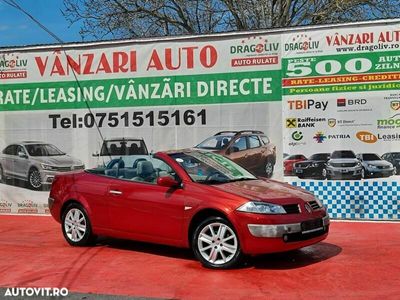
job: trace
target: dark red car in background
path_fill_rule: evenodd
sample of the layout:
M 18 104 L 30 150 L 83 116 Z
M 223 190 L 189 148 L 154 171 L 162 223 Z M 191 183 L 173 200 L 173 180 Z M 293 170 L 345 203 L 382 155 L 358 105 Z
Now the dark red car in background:
M 67 242 L 74 246 L 88 245 L 99 235 L 191 248 L 203 265 L 213 268 L 227 268 L 237 265 L 245 254 L 251 255 L 292 250 L 304 247 L 318 242 L 326 238 L 329 230 L 329 217 L 319 200 L 313 195 L 305 191 L 283 183 L 256 177 L 232 161 L 220 155 L 207 151 L 185 151 L 160 152 L 131 166 L 115 164 L 116 170 L 112 172 L 99 168 L 56 176 L 50 192 L 49 207 L 52 215 L 61 225 L 62 231 Z
M 208 138 L 196 146 L 194 148 L 212 151 L 227 157 L 258 176 L 272 177 L 276 160 L 276 147 L 262 131 L 254 130 L 244 130 L 240 131 L 222 131 L 217 133 L 213 136 Z
M 307 159 L 304 155 L 300 154 L 294 154 L 296 155 L 291 155 L 285 158 L 283 162 L 284 166 L 284 175 L 286 176 L 290 176 L 295 175 L 294 172 L 294 165 L 295 163 L 307 160 Z

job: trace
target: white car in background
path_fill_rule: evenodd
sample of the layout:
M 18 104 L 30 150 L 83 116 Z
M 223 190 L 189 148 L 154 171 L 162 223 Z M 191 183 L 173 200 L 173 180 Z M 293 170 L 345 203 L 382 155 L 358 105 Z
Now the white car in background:
M 57 173 L 70 171 L 73 170 L 84 169 L 84 164 L 78 159 L 72 157 L 63 152 L 53 145 L 48 143 L 33 141 L 22 141 L 24 142 L 15 143 L 8 145 L 2 152 L 0 156 L 0 182 L 10 178 L 26 181 L 31 189 L 39 190 L 42 189 L 43 185 L 50 185 Z

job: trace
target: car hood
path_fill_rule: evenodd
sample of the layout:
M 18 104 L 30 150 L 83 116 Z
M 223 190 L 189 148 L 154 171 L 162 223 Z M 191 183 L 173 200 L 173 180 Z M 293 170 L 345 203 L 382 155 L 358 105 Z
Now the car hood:
M 326 160 L 305 160 L 297 162 L 300 163 L 310 163 L 308 164 L 315 163 L 326 163 Z
M 388 162 L 383 160 L 373 160 L 371 161 L 363 161 L 367 164 L 373 165 L 376 166 L 389 166 L 392 164 Z
M 32 160 L 36 161 L 40 163 L 43 163 L 55 166 L 64 166 L 83 165 L 82 161 L 79 160 L 72 157 L 68 155 L 62 155 L 58 156 L 44 156 L 32 157 Z
M 302 201 L 310 201 L 314 200 L 314 196 L 308 192 L 294 187 L 288 184 L 271 180 L 265 180 L 260 179 L 256 180 L 238 181 L 224 184 L 212 185 L 217 189 L 243 197 L 252 200 L 256 200 L 278 204 L 288 204 L 299 203 Z

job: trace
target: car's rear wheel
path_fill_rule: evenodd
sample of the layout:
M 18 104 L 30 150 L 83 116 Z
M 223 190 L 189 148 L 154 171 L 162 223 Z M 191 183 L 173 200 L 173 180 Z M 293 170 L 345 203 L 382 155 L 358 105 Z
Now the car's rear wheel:
M 210 268 L 223 269 L 230 268 L 238 264 L 242 258 L 242 254 L 239 239 L 232 225 L 226 220 L 220 217 L 209 217 L 197 226 L 192 239 L 192 247 L 195 255 L 203 265 Z
M 72 203 L 67 207 L 62 216 L 62 229 L 64 237 L 69 244 L 73 246 L 83 246 L 90 245 L 95 240 L 95 236 L 93 235 L 90 221 L 88 216 L 85 210 L 81 205 L 76 203 Z
M 4 181 L 5 180 L 4 177 L 3 169 L 1 165 L 0 166 L 0 183 Z
M 30 188 L 35 190 L 39 190 L 42 188 L 42 184 L 41 175 L 38 169 L 34 168 L 33 168 L 29 171 L 28 178 L 28 183 Z
M 271 160 L 267 160 L 265 164 L 265 168 L 264 169 L 266 177 L 268 178 L 272 177 L 274 169 L 274 165 L 272 161 Z

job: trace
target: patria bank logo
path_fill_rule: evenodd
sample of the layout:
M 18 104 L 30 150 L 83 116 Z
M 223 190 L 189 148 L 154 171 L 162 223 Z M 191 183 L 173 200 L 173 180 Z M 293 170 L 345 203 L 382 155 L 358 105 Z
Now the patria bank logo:
M 313 138 L 317 143 L 321 143 L 327 138 L 324 134 L 324 133 L 320 131 L 316 133 Z

